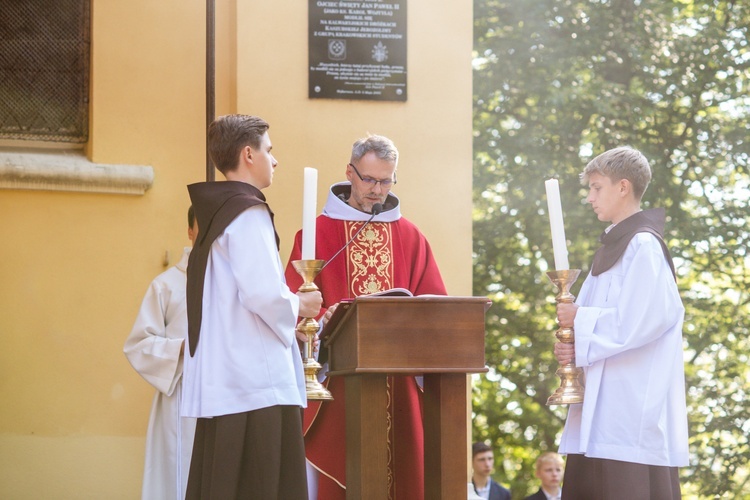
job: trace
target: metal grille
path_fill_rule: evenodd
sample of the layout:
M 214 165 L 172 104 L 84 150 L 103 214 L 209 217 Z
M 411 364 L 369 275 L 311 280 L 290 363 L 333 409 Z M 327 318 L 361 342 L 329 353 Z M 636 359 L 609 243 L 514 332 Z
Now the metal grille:
M 86 142 L 88 137 L 88 115 L 90 28 L 90 0 L 0 0 L 0 139 L 36 140 L 79 143 Z

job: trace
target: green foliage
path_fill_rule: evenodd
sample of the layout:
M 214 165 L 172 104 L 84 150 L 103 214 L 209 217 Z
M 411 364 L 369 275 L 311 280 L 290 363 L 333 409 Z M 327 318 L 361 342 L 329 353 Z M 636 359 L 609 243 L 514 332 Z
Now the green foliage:
M 578 175 L 588 160 L 603 151 L 626 143 L 644 152 L 655 172 L 643 206 L 664 206 L 668 213 L 667 239 L 678 266 L 679 284 L 686 308 L 685 351 L 691 445 L 691 466 L 682 470 L 685 497 L 740 498 L 750 495 L 749 467 L 750 393 L 750 301 L 749 210 L 750 51 L 747 44 L 750 11 L 744 2 L 713 0 L 475 0 L 474 149 L 474 294 L 489 296 L 494 303 L 487 316 L 487 358 L 490 374 L 474 379 L 474 436 L 495 446 L 498 481 L 510 486 L 516 499 L 537 489 L 532 463 L 541 451 L 556 449 L 566 409 L 544 405 L 547 397 L 558 384 L 552 348 L 554 341 L 554 288 L 544 274 L 551 268 L 552 251 L 543 180 L 559 177 L 572 268 L 583 268 L 574 293 L 583 281 L 603 227 L 587 207 Z

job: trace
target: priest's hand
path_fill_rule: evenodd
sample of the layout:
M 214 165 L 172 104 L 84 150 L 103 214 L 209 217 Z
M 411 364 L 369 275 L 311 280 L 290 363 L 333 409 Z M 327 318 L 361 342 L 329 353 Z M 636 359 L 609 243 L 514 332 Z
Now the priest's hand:
M 557 303 L 557 321 L 559 326 L 563 328 L 574 328 L 574 320 L 579 306 L 574 303 Z
M 340 303 L 336 303 L 328 308 L 323 317 L 323 323 L 328 322 L 335 311 L 339 304 Z
M 564 365 L 575 361 L 575 351 L 574 344 L 570 344 L 559 342 L 554 344 L 554 353 L 557 360 L 559 364 Z
M 322 296 L 320 291 L 303 292 L 296 292 L 299 299 L 299 316 L 306 318 L 314 318 L 318 316 L 322 303 Z

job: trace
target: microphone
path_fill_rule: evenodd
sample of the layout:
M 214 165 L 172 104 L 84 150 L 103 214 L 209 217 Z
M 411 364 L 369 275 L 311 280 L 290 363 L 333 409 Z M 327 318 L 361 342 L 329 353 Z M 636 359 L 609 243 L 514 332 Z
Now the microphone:
M 323 264 L 319 273 L 332 261 L 346 248 L 350 245 L 353 241 L 370 222 L 378 215 L 383 212 L 383 205 L 379 203 L 374 203 L 371 210 L 371 215 L 369 219 L 362 225 L 346 244 L 339 249 L 330 259 Z

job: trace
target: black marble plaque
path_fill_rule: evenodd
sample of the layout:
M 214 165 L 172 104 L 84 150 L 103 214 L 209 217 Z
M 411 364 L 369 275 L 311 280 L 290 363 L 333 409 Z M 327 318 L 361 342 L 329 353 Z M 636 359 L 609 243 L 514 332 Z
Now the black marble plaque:
M 407 101 L 407 73 L 406 0 L 339 1 L 331 0 L 309 0 L 309 97 L 314 98 Z

